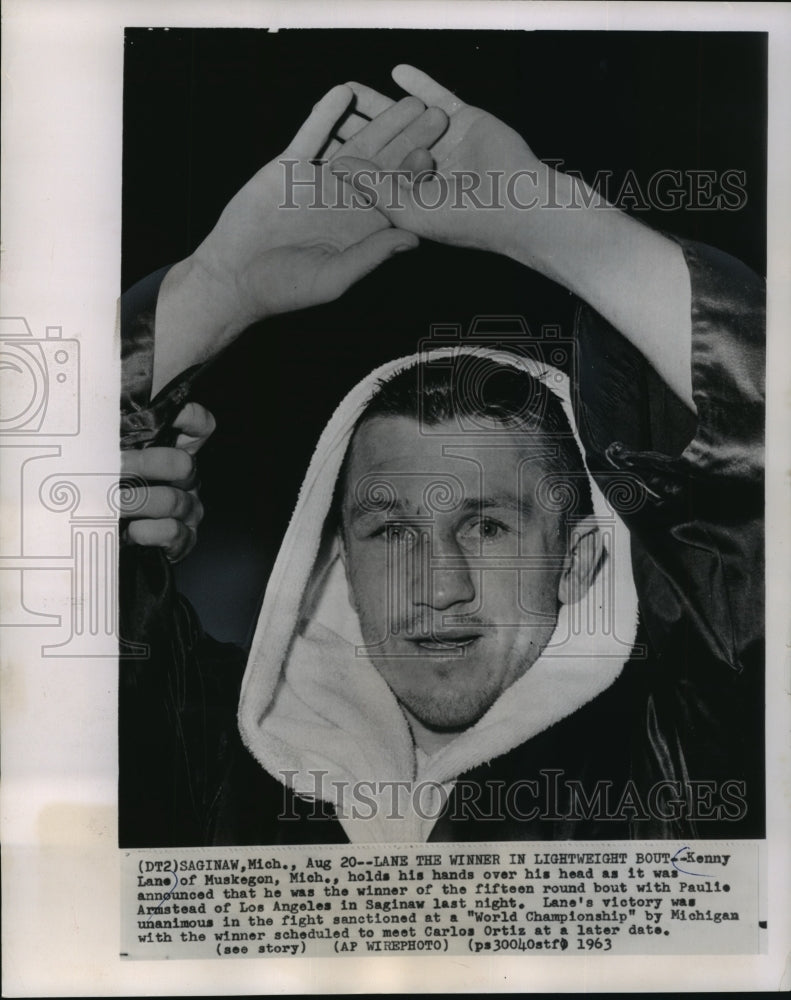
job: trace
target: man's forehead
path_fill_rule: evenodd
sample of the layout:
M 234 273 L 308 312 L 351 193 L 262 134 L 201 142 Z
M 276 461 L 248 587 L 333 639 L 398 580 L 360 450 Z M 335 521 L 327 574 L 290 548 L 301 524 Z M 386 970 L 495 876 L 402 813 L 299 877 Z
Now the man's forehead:
M 497 506 L 516 507 L 529 501 L 543 468 L 542 458 L 548 454 L 546 443 L 539 434 L 490 421 L 492 433 L 464 433 L 453 420 L 426 428 L 412 417 L 376 415 L 360 425 L 353 440 L 344 482 L 344 501 L 347 507 L 361 507 L 367 511 L 382 509 L 411 511 L 424 506 L 454 509 L 472 505 L 481 508 Z
M 437 423 L 426 423 L 413 417 L 397 415 L 376 415 L 362 421 L 355 430 L 350 447 L 348 466 L 359 471 L 373 471 L 399 468 L 431 471 L 432 466 L 444 468 L 465 462 L 476 461 L 494 465 L 513 459 L 516 452 L 528 460 L 548 453 L 547 440 L 538 430 L 509 425 L 490 417 L 478 417 L 474 426 L 470 427 L 453 418 Z M 508 459 L 503 456 L 504 451 L 510 453 Z

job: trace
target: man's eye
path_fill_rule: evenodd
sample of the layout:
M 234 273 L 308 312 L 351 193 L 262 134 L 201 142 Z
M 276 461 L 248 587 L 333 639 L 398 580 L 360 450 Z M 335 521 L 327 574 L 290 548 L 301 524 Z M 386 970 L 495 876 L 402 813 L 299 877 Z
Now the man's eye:
M 482 518 L 469 523 L 463 532 L 465 536 L 483 541 L 494 541 L 502 538 L 509 533 L 510 529 L 500 521 L 489 518 Z

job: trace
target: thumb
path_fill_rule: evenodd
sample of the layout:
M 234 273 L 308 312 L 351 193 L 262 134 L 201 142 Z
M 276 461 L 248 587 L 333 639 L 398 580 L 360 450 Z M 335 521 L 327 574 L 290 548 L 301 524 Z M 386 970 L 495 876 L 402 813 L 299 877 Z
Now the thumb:
M 180 431 L 175 443 L 175 447 L 185 450 L 191 455 L 195 455 L 216 429 L 216 422 L 212 413 L 200 404 L 194 401 L 190 401 L 182 408 L 172 426 Z
M 379 231 L 354 244 L 330 260 L 323 269 L 319 279 L 320 286 L 319 293 L 324 301 L 330 301 L 338 297 L 352 285 L 396 253 L 417 247 L 419 240 L 414 234 L 393 228 L 389 228 Z
M 371 205 L 375 207 L 394 225 L 404 224 L 404 209 L 412 208 L 411 187 L 411 172 L 407 170 L 383 170 L 372 161 L 343 155 L 330 163 L 330 171 L 349 185 Z

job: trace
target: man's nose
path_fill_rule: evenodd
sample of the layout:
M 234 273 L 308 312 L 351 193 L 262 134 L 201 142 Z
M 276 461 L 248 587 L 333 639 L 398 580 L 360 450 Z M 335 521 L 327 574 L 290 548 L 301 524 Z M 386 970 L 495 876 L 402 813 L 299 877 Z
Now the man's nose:
M 413 585 L 413 603 L 430 607 L 437 610 L 445 610 L 457 604 L 473 602 L 475 595 L 475 588 L 471 572 L 464 554 L 454 539 L 426 534 L 414 566 Z

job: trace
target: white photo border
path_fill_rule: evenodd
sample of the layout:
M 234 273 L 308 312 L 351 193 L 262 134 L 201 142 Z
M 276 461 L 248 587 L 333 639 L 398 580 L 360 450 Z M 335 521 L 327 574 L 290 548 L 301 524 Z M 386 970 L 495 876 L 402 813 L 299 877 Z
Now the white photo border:
M 767 786 L 769 954 L 686 958 L 596 957 L 577 965 L 551 958 L 464 960 L 398 957 L 252 961 L 124 963 L 118 958 L 120 902 L 116 793 L 116 664 L 111 657 L 42 658 L 41 629 L 5 629 L 0 639 L 3 656 L 3 878 L 4 996 L 224 995 L 250 993 L 543 991 L 779 989 L 790 985 L 785 961 L 791 921 L 789 865 L 789 592 L 788 469 L 791 434 L 787 332 L 791 306 L 791 161 L 785 102 L 791 90 L 791 8 L 790 4 L 433 2 L 370 3 L 266 2 L 240 0 L 6 0 L 3 11 L 2 215 L 3 271 L 0 315 L 25 317 L 36 337 L 55 325 L 80 342 L 82 433 L 72 438 L 46 439 L 74 476 L 117 470 L 119 347 L 112 335 L 120 280 L 123 31 L 125 27 L 422 27 L 623 30 L 769 31 L 768 304 L 767 516 L 770 527 L 767 557 Z M 41 576 L 52 615 L 70 615 L 70 591 L 60 571 L 50 569 Z M 43 535 L 36 556 L 62 544 Z

